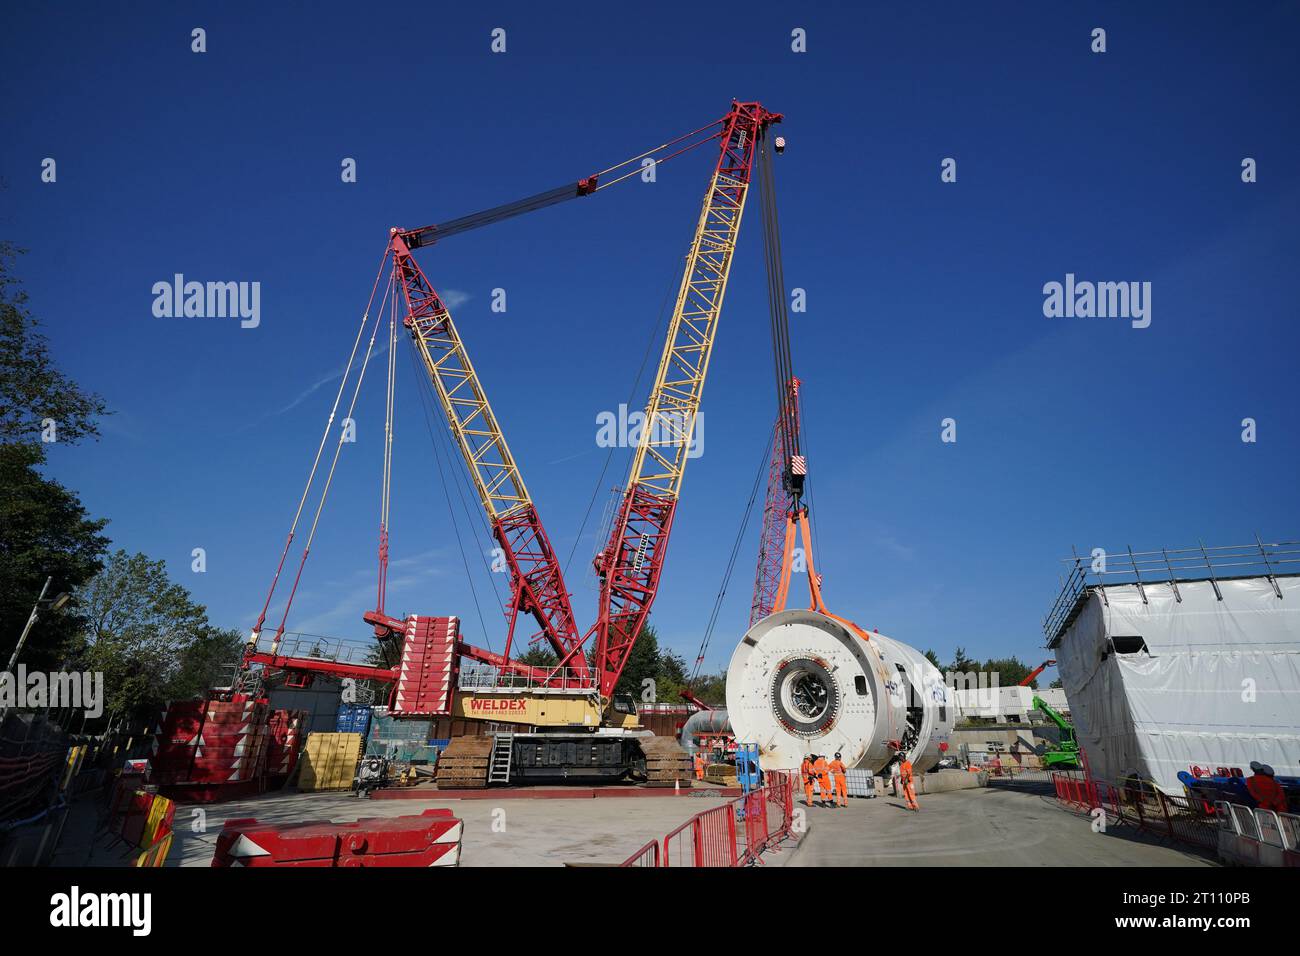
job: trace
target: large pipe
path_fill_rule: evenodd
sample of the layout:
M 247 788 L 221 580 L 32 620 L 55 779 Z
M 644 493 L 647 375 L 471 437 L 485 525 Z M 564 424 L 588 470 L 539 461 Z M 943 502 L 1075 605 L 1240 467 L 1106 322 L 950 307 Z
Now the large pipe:
M 896 744 L 901 744 L 918 773 L 932 768 L 941 757 L 956 718 L 954 700 L 939 671 L 916 649 L 874 632 L 864 639 L 846 625 L 824 614 L 805 610 L 787 610 L 767 617 L 750 628 L 734 651 L 727 673 L 726 697 L 731 726 L 738 743 L 757 743 L 765 769 L 796 769 L 806 754 L 840 754 L 845 765 L 879 772 L 891 762 Z
M 726 708 L 703 710 L 693 713 L 684 724 L 680 733 L 680 746 L 693 758 L 698 747 L 695 742 L 695 736 L 701 733 L 731 733 L 731 725 Z

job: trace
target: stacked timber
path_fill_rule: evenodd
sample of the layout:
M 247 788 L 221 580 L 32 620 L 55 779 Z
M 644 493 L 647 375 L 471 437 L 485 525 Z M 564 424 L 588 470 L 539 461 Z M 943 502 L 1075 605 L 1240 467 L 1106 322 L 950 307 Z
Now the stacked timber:
M 674 738 L 653 736 L 637 738 L 646 759 L 646 787 L 674 787 L 678 782 L 689 787 L 692 776 L 691 761 L 685 750 L 681 748 Z
M 494 739 L 490 735 L 454 737 L 447 747 L 440 752 L 436 766 L 435 782 L 439 789 L 480 789 L 486 787 Z

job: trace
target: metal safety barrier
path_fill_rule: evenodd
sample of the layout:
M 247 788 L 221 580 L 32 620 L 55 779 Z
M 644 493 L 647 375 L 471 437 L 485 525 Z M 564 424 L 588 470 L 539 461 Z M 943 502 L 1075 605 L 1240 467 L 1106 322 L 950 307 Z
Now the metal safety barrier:
M 1148 784 L 1133 782 L 1121 785 L 1097 780 L 1079 772 L 1056 771 L 1051 775 L 1056 798 L 1061 804 L 1088 814 L 1101 809 L 1109 823 L 1122 823 L 1180 842 L 1211 849 L 1217 847 L 1219 822 L 1216 808 L 1200 798 L 1167 794 Z
M 1300 850 L 1300 816 L 1261 808 L 1253 808 L 1218 800 L 1216 806 L 1221 827 L 1243 837 L 1281 849 L 1295 851 Z
M 1250 807 L 1226 801 L 1218 801 L 1215 805 L 1219 825 L 1218 848 L 1220 858 L 1229 863 L 1253 866 L 1286 867 L 1300 867 L 1300 815 Z
M 739 867 L 759 862 L 762 854 L 791 833 L 794 804 L 793 776 L 785 772 L 773 771 L 765 774 L 764 786 L 725 803 L 696 814 L 663 837 L 662 850 L 649 842 L 620 865 L 625 867 L 644 866 L 680 867 Z
M 624 867 L 659 867 L 659 840 L 651 840 L 620 865 Z

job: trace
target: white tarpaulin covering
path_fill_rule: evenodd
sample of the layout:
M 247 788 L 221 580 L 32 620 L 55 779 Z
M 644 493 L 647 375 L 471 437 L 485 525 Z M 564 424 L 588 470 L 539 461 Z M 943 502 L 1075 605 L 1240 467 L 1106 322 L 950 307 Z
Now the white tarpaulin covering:
M 1223 600 L 1218 600 L 1211 581 L 1178 582 L 1179 602 L 1170 583 L 1145 584 L 1146 604 L 1137 585 L 1117 585 L 1091 591 L 1081 612 L 1060 639 L 1055 655 L 1079 739 L 1095 777 L 1118 782 L 1131 773 L 1153 781 L 1164 790 L 1182 792 L 1176 773 L 1194 768 L 1238 767 L 1247 772 L 1252 759 L 1271 764 L 1278 775 L 1300 775 L 1300 578 L 1278 577 L 1281 600 L 1267 578 L 1218 581 Z M 1141 636 L 1146 649 L 1131 650 L 1132 638 Z

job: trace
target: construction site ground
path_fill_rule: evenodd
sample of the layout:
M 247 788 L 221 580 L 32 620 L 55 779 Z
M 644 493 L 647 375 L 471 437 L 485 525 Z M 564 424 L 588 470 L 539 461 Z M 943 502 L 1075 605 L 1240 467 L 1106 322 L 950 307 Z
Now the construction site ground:
M 302 793 L 284 792 L 219 803 L 177 805 L 174 826 L 175 838 L 166 866 L 209 866 L 224 820 L 253 817 L 260 822 L 290 825 L 307 821 L 347 822 L 364 817 L 388 817 L 418 814 L 430 807 L 449 807 L 464 823 L 461 866 L 559 866 L 567 864 L 618 864 L 653 839 L 659 839 L 695 814 L 727 800 L 720 788 L 702 786 L 696 791 L 675 795 L 671 789 L 652 796 L 563 799 L 521 799 L 519 793 L 502 793 L 494 800 L 489 790 L 476 793 L 474 799 L 449 799 L 427 791 L 425 799 L 362 799 L 349 792 Z M 125 850 L 108 846 L 104 835 L 92 840 L 95 828 L 95 803 L 80 800 L 69 820 L 60 851 L 52 863 L 57 866 L 124 866 Z
M 1116 825 L 1096 834 L 1088 818 L 1063 810 L 1044 789 L 993 787 L 920 796 L 921 811 L 907 811 L 901 799 L 889 795 L 868 799 L 852 798 L 847 809 L 809 808 L 798 802 L 808 824 L 800 842 L 765 856 L 769 866 L 1214 866 L 1214 857 Z M 224 820 L 245 817 L 281 824 L 417 814 L 429 807 L 449 807 L 465 822 L 461 866 L 543 866 L 612 864 L 623 861 L 651 839 L 659 839 L 694 815 L 727 799 L 726 790 L 698 783 L 691 792 L 616 796 L 564 798 L 538 788 L 478 792 L 472 799 L 453 799 L 426 790 L 416 799 L 361 799 L 348 792 L 311 793 L 281 792 L 226 803 L 177 805 L 174 843 L 166 866 L 209 866 Z M 123 866 L 128 854 L 96 832 L 99 804 L 85 797 L 75 803 L 54 866 Z
M 806 811 L 809 827 L 804 839 L 784 863 L 789 866 L 931 866 L 954 867 L 1005 866 L 1115 866 L 1119 867 L 1214 866 L 1217 861 L 1179 844 L 1161 841 L 1119 824 L 1102 833 L 1093 832 L 1090 819 L 1061 809 L 1047 788 L 1019 789 L 992 787 L 920 796 L 920 811 L 908 811 L 902 799 L 889 796 L 850 800 L 847 809 L 813 808 Z

